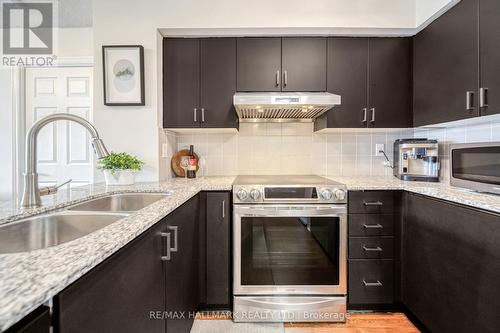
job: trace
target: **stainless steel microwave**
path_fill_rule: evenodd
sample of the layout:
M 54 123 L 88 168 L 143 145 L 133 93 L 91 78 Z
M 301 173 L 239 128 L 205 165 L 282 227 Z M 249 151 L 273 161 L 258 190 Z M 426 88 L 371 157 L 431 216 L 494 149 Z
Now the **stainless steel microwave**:
M 481 192 L 500 194 L 500 142 L 482 143 L 458 144 L 452 144 L 450 147 L 450 181 L 452 186 L 462 187 Z

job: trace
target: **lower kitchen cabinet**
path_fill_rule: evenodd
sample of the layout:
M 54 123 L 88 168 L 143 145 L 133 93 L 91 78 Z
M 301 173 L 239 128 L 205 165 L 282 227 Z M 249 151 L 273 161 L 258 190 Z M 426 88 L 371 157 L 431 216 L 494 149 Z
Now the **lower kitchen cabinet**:
M 404 223 L 402 287 L 402 300 L 411 313 L 415 316 L 432 332 L 498 332 L 500 328 L 500 317 L 498 311 L 500 307 L 500 216 L 498 215 L 414 194 L 406 194 L 406 218 Z
M 394 302 L 394 260 L 390 259 L 374 260 L 357 260 L 349 259 L 349 300 L 350 304 L 389 304 Z
M 402 193 L 398 191 L 350 191 L 348 195 L 348 220 L 349 225 L 348 232 L 348 308 L 353 309 L 371 310 L 376 309 L 395 308 L 399 297 L 400 263 L 401 203 Z
M 171 332 L 176 333 L 189 332 L 193 321 L 193 314 L 198 305 L 198 253 L 199 197 L 195 196 L 109 258 L 64 290 L 54 298 L 54 311 L 55 315 L 54 332 L 58 333 L 99 332 L 146 332 L 157 333 Z
M 172 315 L 166 320 L 167 326 L 167 332 L 172 333 L 190 332 L 199 301 L 198 288 L 198 247 L 199 241 L 198 237 L 199 217 L 200 204 L 199 203 L 199 196 L 195 196 L 166 217 L 166 233 L 170 233 L 171 243 L 170 258 L 166 258 L 165 262 L 166 308 L 167 313 Z
M 50 333 L 51 322 L 50 311 L 49 307 L 45 306 L 40 306 L 29 314 L 24 318 L 13 326 L 6 330 L 4 333 Z
M 165 332 L 165 324 L 163 320 L 150 318 L 150 312 L 165 311 L 165 266 L 161 259 L 163 248 L 161 233 L 165 231 L 165 223 L 162 221 L 157 224 L 65 289 L 54 298 L 54 307 L 55 319 L 54 332 L 65 333 L 112 332 L 131 333 L 142 332 L 161 333 Z
M 230 261 L 230 230 L 231 212 L 230 208 L 231 192 L 208 192 L 206 198 L 206 296 L 206 304 L 210 306 L 228 307 L 231 301 L 230 292 L 231 280 Z

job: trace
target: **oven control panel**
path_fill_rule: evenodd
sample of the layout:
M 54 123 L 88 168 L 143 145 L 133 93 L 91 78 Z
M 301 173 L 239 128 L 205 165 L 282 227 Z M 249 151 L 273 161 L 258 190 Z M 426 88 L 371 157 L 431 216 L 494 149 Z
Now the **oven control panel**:
M 264 186 L 260 185 L 233 185 L 233 203 L 347 203 L 347 192 L 344 186 L 276 186 L 268 185 Z

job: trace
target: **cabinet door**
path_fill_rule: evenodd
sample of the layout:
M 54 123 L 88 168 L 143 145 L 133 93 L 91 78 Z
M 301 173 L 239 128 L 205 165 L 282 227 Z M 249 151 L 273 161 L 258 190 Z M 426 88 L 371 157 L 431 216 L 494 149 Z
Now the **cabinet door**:
M 497 332 L 500 325 L 498 310 L 500 306 L 500 285 L 497 280 L 500 274 L 500 216 L 412 194 L 407 196 L 407 214 L 404 227 L 403 256 L 403 274 L 402 293 L 403 301 L 413 314 L 432 332 Z
M 369 76 L 368 99 L 369 103 L 368 121 L 369 127 L 390 128 L 405 128 L 411 125 L 412 108 L 411 103 L 412 98 L 411 69 L 411 39 L 407 38 L 369 38 Z
M 303 92 L 326 91 L 327 53 L 327 38 L 318 38 L 306 37 L 304 38 L 282 38 L 282 91 L 294 91 Z
M 165 38 L 163 41 L 163 106 L 163 128 L 191 128 L 200 126 L 200 116 L 199 112 L 200 100 L 200 42 L 198 39 L 176 38 Z
M 166 327 L 168 332 L 173 333 L 189 333 L 193 322 L 193 317 L 198 305 L 198 249 L 199 201 L 199 197 L 195 196 L 166 217 L 166 232 L 170 234 L 171 246 L 171 256 L 169 261 L 166 261 L 166 273 L 165 277 L 166 291 L 166 309 L 167 313 L 171 313 L 172 317 L 167 319 Z
M 164 266 L 161 260 L 162 248 L 161 233 L 165 227 L 161 221 L 115 254 L 68 287 L 54 298 L 54 303 L 56 315 L 55 331 L 60 333 L 117 332 L 156 332 L 161 333 L 165 332 L 165 322 L 159 318 L 151 317 L 151 313 L 165 310 Z
M 233 103 L 233 96 L 236 91 L 236 38 L 208 38 L 201 40 L 201 109 L 201 126 L 209 128 L 235 128 L 239 125 Z
M 50 309 L 46 306 L 40 306 L 29 314 L 24 318 L 20 321 L 5 331 L 4 333 L 51 333 L 51 320 Z
M 497 42 L 500 40 L 500 21 L 497 14 L 500 13 L 500 2 L 497 0 L 480 0 L 480 52 L 481 74 L 481 87 L 487 89 L 485 99 L 485 103 L 488 107 L 483 107 L 481 111 L 481 115 L 487 115 L 500 113 L 500 76 L 497 74 L 500 73 L 500 49 Z
M 207 250 L 206 254 L 207 262 L 206 286 L 207 296 L 207 304 L 214 305 L 230 305 L 230 241 L 230 193 L 226 192 L 209 192 L 207 195 L 206 232 L 207 230 L 206 238 Z
M 368 48 L 368 38 L 328 38 L 328 45 L 327 86 L 330 93 L 341 95 L 341 105 L 335 107 L 326 113 L 326 127 L 331 128 L 349 128 L 366 127 L 367 123 L 364 117 L 365 108 L 367 108 Z
M 281 91 L 281 38 L 237 38 L 237 90 L 242 92 L 269 91 Z
M 478 17 L 477 12 L 478 0 L 463 0 L 414 37 L 414 125 L 419 126 L 439 123 L 473 117 L 479 115 L 477 100 L 478 74 Z M 474 109 L 467 110 L 467 91 L 474 92 L 472 102 Z

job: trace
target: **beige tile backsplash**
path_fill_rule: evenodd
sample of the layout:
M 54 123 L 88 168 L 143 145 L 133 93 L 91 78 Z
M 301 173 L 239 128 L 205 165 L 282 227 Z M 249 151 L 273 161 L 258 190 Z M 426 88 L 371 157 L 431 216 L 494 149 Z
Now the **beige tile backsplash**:
M 439 142 L 439 154 L 441 162 L 441 173 L 440 173 L 442 181 L 449 182 L 450 176 L 450 167 L 449 148 L 450 144 L 457 143 L 491 142 L 500 141 L 500 117 L 488 117 L 489 121 L 487 122 L 476 124 L 477 120 L 464 121 L 459 125 L 451 125 L 443 124 L 443 128 L 418 128 L 414 130 L 414 138 L 423 137 L 431 139 L 437 139 Z
M 361 130 L 340 130 L 333 133 L 313 133 L 313 125 L 309 123 L 242 123 L 238 133 L 232 134 L 177 134 L 170 132 L 165 136 L 167 141 L 162 144 L 169 148 L 175 146 L 177 150 L 186 148 L 193 144 L 196 152 L 207 161 L 203 172 L 206 176 L 249 174 L 314 174 L 332 176 L 348 176 L 357 175 L 364 176 L 389 174 L 393 171 L 383 166 L 384 159 L 375 156 L 375 143 L 381 143 L 385 145 L 388 156 L 392 159 L 392 144 L 394 140 L 402 136 L 412 137 L 414 131 L 402 130 L 379 131 L 372 133 Z M 171 155 L 161 159 L 164 164 L 161 168 L 170 168 L 167 160 Z M 174 153 L 167 149 L 167 153 Z
M 430 128 L 373 130 L 361 129 L 341 129 L 326 133 L 313 133 L 313 125 L 306 123 L 241 123 L 239 133 L 229 134 L 181 134 L 165 131 L 160 135 L 161 171 L 160 175 L 162 179 L 171 176 L 170 159 L 175 151 L 194 145 L 195 151 L 206 160 L 206 166 L 203 172 L 206 176 L 249 174 L 315 174 L 329 176 L 383 176 L 392 174 L 392 170 L 384 166 L 384 157 L 375 156 L 375 144 L 384 144 L 386 152 L 392 163 L 393 153 L 393 143 L 397 138 L 424 137 L 440 140 L 440 157 L 442 162 L 441 179 L 449 181 L 449 143 L 456 143 L 500 141 L 500 117 L 487 118 L 483 123 L 477 124 L 477 119 L 453 124 L 444 124 L 438 128 Z

